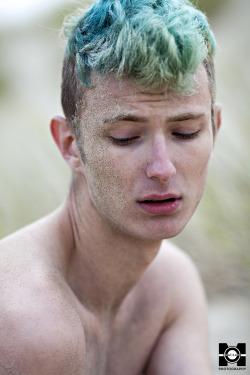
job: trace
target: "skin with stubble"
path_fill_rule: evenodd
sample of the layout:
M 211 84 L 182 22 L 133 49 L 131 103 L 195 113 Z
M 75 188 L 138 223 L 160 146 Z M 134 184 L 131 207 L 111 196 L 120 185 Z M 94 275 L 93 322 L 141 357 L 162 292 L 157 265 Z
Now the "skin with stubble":
M 220 106 L 215 106 L 215 134 L 212 128 L 211 101 L 205 67 L 200 66 L 195 76 L 195 94 L 183 95 L 161 89 L 141 90 L 125 77 L 118 81 L 115 77 L 96 78 L 95 87 L 86 91 L 80 118 L 81 136 L 77 141 L 66 120 L 58 116 L 51 120 L 51 131 L 62 155 L 73 171 L 73 178 L 70 193 L 64 205 L 51 215 L 5 239 L 1 245 L 1 307 L 0 374 L 50 375 L 54 374 L 71 375 L 195 375 L 201 373 L 211 375 L 207 349 L 206 308 L 204 293 L 194 265 L 184 253 L 163 239 L 175 236 L 185 227 L 200 201 L 204 188 L 209 160 L 213 149 L 215 137 L 220 124 Z

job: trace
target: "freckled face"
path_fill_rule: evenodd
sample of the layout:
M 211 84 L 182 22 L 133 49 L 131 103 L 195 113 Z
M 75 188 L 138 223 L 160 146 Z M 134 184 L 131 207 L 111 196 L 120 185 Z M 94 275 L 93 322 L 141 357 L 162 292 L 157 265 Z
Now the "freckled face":
M 196 93 L 190 96 L 168 93 L 167 98 L 163 90 L 145 91 L 138 90 L 127 78 L 120 81 L 114 78 L 100 80 L 93 89 L 87 89 L 85 97 L 86 105 L 82 112 L 82 139 L 78 142 L 82 155 L 84 152 L 84 161 L 81 172 L 85 175 L 92 207 L 95 213 L 114 230 L 127 236 L 145 240 L 159 240 L 177 235 L 184 227 L 194 212 L 201 198 L 204 188 L 208 164 L 213 147 L 213 136 L 211 116 L 211 101 L 206 73 L 202 66 L 196 75 Z

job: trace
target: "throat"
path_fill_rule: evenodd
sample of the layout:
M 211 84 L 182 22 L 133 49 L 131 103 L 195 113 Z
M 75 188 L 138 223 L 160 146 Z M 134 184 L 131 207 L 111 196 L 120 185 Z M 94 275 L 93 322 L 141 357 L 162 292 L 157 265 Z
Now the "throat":
M 115 313 L 124 299 L 137 282 L 159 251 L 161 242 L 153 243 L 142 242 L 113 231 L 111 227 L 101 219 L 86 198 L 87 194 L 80 200 L 80 193 L 77 194 L 72 188 L 71 195 L 67 203 L 68 220 L 72 233 L 72 250 L 67 269 L 66 279 L 71 289 L 79 301 L 90 310 L 100 314 Z M 85 215 L 80 215 L 82 211 Z

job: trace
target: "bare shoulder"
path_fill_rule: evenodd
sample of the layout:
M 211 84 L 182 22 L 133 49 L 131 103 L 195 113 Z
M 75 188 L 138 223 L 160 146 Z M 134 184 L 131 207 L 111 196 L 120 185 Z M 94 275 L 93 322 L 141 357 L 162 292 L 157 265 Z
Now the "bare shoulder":
M 165 270 L 164 274 L 167 279 L 171 282 L 172 280 L 176 285 L 180 285 L 183 283 L 191 282 L 196 280 L 197 282 L 200 281 L 199 273 L 196 266 L 194 262 L 188 254 L 177 246 L 169 241 L 165 240 L 163 243 L 158 255 L 155 260 L 155 268 Z
M 0 317 L 0 329 L 1 333 L 0 342 L 0 374 L 21 374 L 34 375 L 38 374 L 45 375 L 51 375 L 55 373 L 64 374 L 80 375 L 83 367 L 84 339 L 80 337 L 79 330 L 73 329 L 76 324 L 69 323 L 56 309 L 48 308 L 46 312 L 38 305 L 35 312 L 34 307 L 29 309 L 22 306 L 5 306 Z M 31 301 L 26 301 L 27 305 L 31 306 Z
M 23 374 L 32 375 L 39 374 L 44 375 L 57 373 L 62 374 L 77 375 L 81 374 L 84 349 L 84 335 L 81 323 L 75 311 L 65 297 L 56 270 L 48 267 L 45 258 L 38 256 L 39 248 L 35 249 L 36 241 L 32 238 L 33 228 L 15 234 L 1 241 L 0 250 L 0 351 L 0 373 L 18 375 Z
M 148 306 L 154 305 L 154 310 L 157 310 L 157 321 L 161 323 L 158 331 L 157 342 L 150 356 L 146 373 L 149 374 L 163 374 L 167 368 L 170 374 L 196 374 L 200 373 L 200 367 L 204 369 L 204 374 L 211 374 L 208 352 L 207 308 L 204 290 L 196 267 L 193 261 L 181 250 L 166 240 L 163 244 L 159 253 L 145 274 L 143 282 L 145 290 L 151 289 L 148 293 Z M 179 355 L 180 351 L 182 354 L 181 358 Z
M 10 274 L 5 274 L 6 280 L 1 280 L 0 301 L 0 374 L 10 373 L 17 375 L 21 374 L 34 375 L 38 374 L 45 375 L 57 374 L 68 375 L 80 375 L 83 367 L 85 344 L 84 334 L 82 326 L 77 314 L 64 297 L 61 289 L 55 285 L 48 275 L 45 274 L 36 264 L 33 271 L 25 270 L 26 275 L 14 274 L 12 280 Z
M 172 283 L 174 291 L 176 295 L 181 297 L 183 301 L 190 303 L 192 298 L 198 293 L 203 300 L 204 298 L 204 290 L 202 281 L 200 276 L 199 271 L 194 261 L 186 252 L 170 242 L 165 241 L 160 252 L 159 257 L 159 262 L 165 263 L 168 275 L 168 280 Z
M 193 261 L 190 257 L 185 251 L 186 250 L 182 249 L 170 241 L 168 240 L 164 240 L 161 247 L 157 257 L 159 261 L 167 262 L 170 267 L 174 265 L 181 267 L 185 265 L 185 266 L 189 266 L 194 267 L 196 268 Z
M 192 282 L 196 282 L 200 283 L 200 279 L 198 271 L 196 266 L 192 259 L 184 251 L 174 244 L 167 240 L 164 240 L 158 254 L 150 266 L 147 271 L 147 276 L 148 278 L 152 277 L 153 278 L 157 275 L 156 279 L 162 281 L 166 284 L 171 284 L 172 288 L 178 288 L 184 283 L 186 286 Z
M 206 301 L 204 290 L 200 276 L 196 266 L 193 261 L 185 252 L 175 245 L 166 240 L 162 244 L 160 251 L 146 272 L 141 281 L 144 290 L 149 291 L 149 298 L 154 298 L 153 304 L 160 309 L 164 309 L 167 317 L 168 321 L 173 319 L 181 313 L 188 309 L 195 309 L 200 308 L 205 309 Z

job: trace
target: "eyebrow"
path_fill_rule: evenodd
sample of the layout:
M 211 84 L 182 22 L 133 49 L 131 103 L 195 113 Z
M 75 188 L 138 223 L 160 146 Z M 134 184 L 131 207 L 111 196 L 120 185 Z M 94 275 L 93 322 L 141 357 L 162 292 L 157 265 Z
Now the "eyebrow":
M 103 123 L 105 124 L 109 124 L 114 123 L 119 121 L 138 122 L 148 122 L 148 120 L 146 117 L 126 114 L 122 115 L 123 114 L 112 117 L 104 119 Z M 167 118 L 167 122 L 179 122 L 183 121 L 199 119 L 206 116 L 207 115 L 203 112 L 199 113 L 186 112 L 188 113 L 183 113 L 175 116 L 169 117 Z
M 206 116 L 205 112 L 196 113 L 190 112 L 186 113 L 184 113 L 171 117 L 170 117 L 166 120 L 169 122 L 179 122 L 183 121 L 199 119 Z
M 120 115 L 110 118 L 105 119 L 103 122 L 105 124 L 114 123 L 118 121 L 122 121 L 139 122 L 147 122 L 148 120 L 147 118 L 140 116 L 133 115 L 129 115 L 123 114 L 125 115 Z

